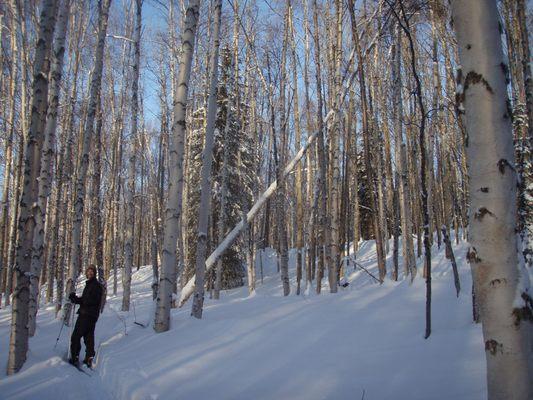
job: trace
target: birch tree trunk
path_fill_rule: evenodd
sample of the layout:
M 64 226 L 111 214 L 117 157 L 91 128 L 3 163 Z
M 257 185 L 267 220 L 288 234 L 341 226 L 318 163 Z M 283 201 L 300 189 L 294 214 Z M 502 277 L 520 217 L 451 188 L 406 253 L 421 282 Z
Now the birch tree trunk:
M 446 247 L 446 251 L 449 255 L 450 261 L 452 265 L 453 274 L 454 278 L 454 283 L 456 290 L 456 294 L 459 298 L 460 288 L 460 283 L 457 265 L 456 262 L 451 243 L 448 233 L 448 230 L 444 224 L 441 229 L 443 237 L 444 242 Z
M 19 217 L 20 207 L 21 188 L 22 184 L 23 174 L 22 168 L 23 164 L 23 151 L 19 151 L 17 163 L 15 183 L 15 190 L 12 203 L 12 212 L 9 231 L 8 242 L 8 248 L 6 270 L 5 306 L 11 305 L 11 297 L 14 275 L 14 264 L 17 233 L 17 222 Z M 25 141 L 23 135 L 20 135 L 19 148 L 23 150 Z
M 18 60 L 17 35 L 11 34 L 11 76 L 9 90 L 10 103 L 9 108 L 9 118 L 8 122 L 9 128 L 9 133 L 6 138 L 6 142 L 4 154 L 5 160 L 5 166 L 3 182 L 3 190 L 0 221 L 0 307 L 2 302 L 2 296 L 3 290 L 6 285 L 7 275 L 11 273 L 11 269 L 7 264 L 9 243 L 8 245 L 9 233 L 9 197 L 11 181 L 11 170 L 14 176 L 14 169 L 13 146 L 15 131 L 16 100 L 15 96 L 17 84 L 18 70 L 17 66 Z M 15 15 L 16 17 L 14 0 L 11 5 L 13 14 L 11 20 L 11 28 L 15 29 L 16 24 Z M 15 203 L 13 203 L 12 211 L 19 206 Z
M 130 43 L 125 41 L 122 47 L 122 51 L 121 62 L 122 66 L 121 75 L 121 87 L 118 105 L 114 114 L 114 124 L 115 133 L 112 142 L 112 152 L 113 150 L 111 173 L 112 173 L 111 190 L 109 201 L 112 212 L 111 220 L 109 225 L 110 235 L 108 250 L 106 271 L 108 275 L 113 269 L 113 295 L 117 294 L 118 281 L 117 277 L 118 273 L 118 266 L 119 262 L 122 264 L 123 257 L 118 256 L 120 247 L 119 234 L 119 222 L 120 216 L 119 203 L 123 185 L 120 171 L 122 170 L 123 160 L 123 147 L 124 119 L 127 88 L 126 70 Z M 129 22 L 126 28 L 126 34 L 131 35 L 131 30 Z
M 213 46 L 211 52 L 209 64 L 210 76 L 205 144 L 202 156 L 201 185 L 201 191 L 198 228 L 198 240 L 196 250 L 196 264 L 195 287 L 191 315 L 201 320 L 203 310 L 205 278 L 205 263 L 207 247 L 207 234 L 211 203 L 211 175 L 213 160 L 213 153 L 215 122 L 217 111 L 218 58 L 220 43 L 220 33 L 222 0 L 217 0 L 214 6 L 214 15 Z M 225 213 L 222 208 L 220 214 Z
M 353 233 L 353 254 L 355 259 L 357 256 L 358 246 L 360 238 L 360 222 L 359 199 L 359 175 L 357 158 L 358 160 L 357 129 L 357 122 L 355 108 L 355 93 L 350 93 L 350 102 L 349 104 L 351 117 L 354 121 L 351 121 L 353 132 L 350 132 L 352 142 L 350 146 L 351 154 L 351 160 L 352 172 L 351 180 L 353 203 L 353 227 L 352 225 Z
M 96 126 L 95 135 L 93 139 L 93 148 L 92 152 L 93 158 L 93 166 L 90 195 L 91 197 L 91 236 L 90 242 L 94 247 L 91 248 L 90 262 L 97 266 L 98 272 L 101 268 L 103 272 L 103 247 L 104 233 L 102 221 L 105 211 L 101 193 L 102 171 L 102 133 L 105 116 L 102 112 L 102 106 L 99 106 L 98 118 Z M 97 276 L 100 280 L 100 275 Z
M 493 0 L 473 1 L 463 0 L 451 0 L 453 23 L 458 43 L 459 57 L 463 73 L 458 92 L 459 110 L 464 110 L 468 139 L 467 154 L 469 181 L 470 202 L 468 239 L 470 246 L 467 257 L 471 265 L 477 302 L 482 323 L 487 365 L 488 398 L 492 400 L 509 399 L 524 400 L 533 398 L 533 333 L 531 295 L 527 288 L 522 263 L 518 260 L 516 226 L 516 193 L 517 178 L 514 162 L 513 135 L 508 107 L 504 57 L 502 48 L 497 3 Z
M 324 260 L 331 261 L 329 247 L 325 245 L 330 243 L 329 236 L 329 231 L 327 228 L 327 209 L 326 176 L 326 164 L 324 144 L 324 122 L 322 116 L 323 101 L 322 100 L 322 85 L 320 55 L 319 26 L 318 21 L 318 9 L 317 0 L 313 1 L 313 15 L 315 51 L 317 99 L 317 125 L 318 129 L 317 136 L 317 144 L 318 166 L 317 184 L 319 192 L 318 221 L 318 243 L 319 249 L 318 254 L 319 258 L 318 263 L 318 271 L 316 279 L 316 291 L 319 295 L 321 291 L 321 281 L 323 277 Z
M 82 140 L 81 155 L 76 174 L 75 190 L 74 213 L 71 235 L 70 248 L 70 262 L 67 283 L 65 292 L 67 297 L 75 288 L 75 283 L 81 268 L 81 236 L 85 198 L 85 183 L 89 162 L 89 155 L 91 139 L 94 133 L 94 124 L 97 106 L 100 100 L 100 95 L 102 76 L 105 41 L 108 23 L 109 8 L 112 0 L 103 0 L 99 5 L 99 19 L 97 39 L 97 45 L 95 55 L 95 61 L 89 86 L 89 99 L 87 113 L 82 135 Z M 68 324 L 72 304 L 70 301 L 65 304 L 64 311 L 64 321 Z
M 29 77 L 31 69 L 31 64 L 29 58 L 29 44 L 27 24 L 29 7 L 22 2 L 16 2 L 17 14 L 17 26 L 20 31 L 21 41 L 19 62 L 21 71 L 20 110 L 21 127 L 22 133 L 19 137 L 19 154 L 17 158 L 16 177 L 16 186 L 14 196 L 12 203 L 12 213 L 9 231 L 7 259 L 5 305 L 10 305 L 13 291 L 13 287 L 16 283 L 15 269 L 16 251 L 20 238 L 18 234 L 20 211 L 20 203 L 23 189 L 24 169 L 25 149 L 29 137 L 30 115 L 30 107 L 29 105 L 31 88 L 29 86 L 30 81 Z
M 342 20 L 343 6 L 340 0 L 335 0 L 336 18 L 336 27 L 335 34 L 336 42 L 333 48 L 334 52 L 333 56 L 335 61 L 334 86 L 335 99 L 333 105 L 335 114 L 332 128 L 330 132 L 331 175 L 332 175 L 330 191 L 331 195 L 330 209 L 331 227 L 331 261 L 328 266 L 328 277 L 330 293 L 336 293 L 338 285 L 338 268 L 340 264 L 340 253 L 339 249 L 340 239 L 340 215 L 339 211 L 340 205 L 340 195 L 339 191 L 340 185 L 339 146 L 340 148 L 341 125 L 340 104 L 339 99 L 341 95 L 341 75 L 342 53 Z
M 32 108 L 28 140 L 26 144 L 24 166 L 24 181 L 20 205 L 20 213 L 18 222 L 19 242 L 17 246 L 15 263 L 16 285 L 13 298 L 11 332 L 7 369 L 8 376 L 18 372 L 26 360 L 26 355 L 28 348 L 29 331 L 28 326 L 31 258 L 33 247 L 33 237 L 35 225 L 35 210 L 38 197 L 38 181 L 40 169 L 42 145 L 45 139 L 44 128 L 48 104 L 48 74 L 50 65 L 47 59 L 50 53 L 56 21 L 58 0 L 45 0 L 41 12 L 39 34 L 36 46 L 34 64 Z
M 357 68 L 361 97 L 362 117 L 363 145 L 365 164 L 367 179 L 370 195 L 370 202 L 373 208 L 372 219 L 375 239 L 379 274 L 382 281 L 386 274 L 386 267 L 383 249 L 381 225 L 378 214 L 379 210 L 378 191 L 377 179 L 374 173 L 371 160 L 373 147 L 371 141 L 370 132 L 372 123 L 370 121 L 371 117 L 370 103 L 367 98 L 366 82 L 363 64 L 364 59 L 360 43 L 354 12 L 354 4 L 353 0 L 349 0 L 349 7 L 352 31 L 352 39 L 354 43 L 359 62 L 358 70 Z M 381 179 L 381 176 L 377 178 Z
M 409 45 L 411 65 L 411 69 L 415 82 L 415 87 L 416 99 L 420 115 L 418 142 L 420 153 L 420 171 L 421 193 L 421 209 L 423 228 L 424 259 L 426 267 L 426 322 L 425 337 L 427 340 L 431 333 L 431 258 L 430 223 L 428 207 L 427 170 L 427 159 L 425 130 L 426 122 L 426 115 L 422 91 L 422 83 L 417 68 L 417 61 L 414 41 L 409 21 L 402 0 L 399 0 L 403 23 L 399 22 L 407 37 Z
M 407 164 L 406 145 L 405 137 L 403 131 L 403 105 L 401 89 L 402 88 L 401 69 L 401 50 L 402 44 L 400 27 L 398 27 L 395 40 L 393 71 L 392 79 L 393 79 L 394 90 L 393 94 L 394 100 L 395 148 L 395 156 L 399 173 L 397 180 L 401 210 L 402 251 L 404 267 L 404 276 L 411 275 L 411 283 L 416 275 L 416 266 L 412 236 L 411 203 L 409 192 L 409 184 Z
M 186 11 L 185 22 L 185 28 L 183 32 L 179 74 L 177 80 L 176 94 L 174 98 L 174 120 L 170 145 L 169 170 L 170 181 L 169 186 L 169 192 L 165 210 L 164 233 L 161 269 L 159 280 L 159 289 L 155 314 L 154 331 L 163 332 L 168 330 L 170 326 L 170 309 L 174 284 L 176 280 L 176 265 L 177 261 L 176 250 L 180 226 L 183 185 L 183 165 L 184 143 L 186 128 L 186 110 L 190 76 L 194 50 L 196 32 L 199 16 L 200 0 L 190 0 Z
M 306 221 L 308 220 L 306 235 L 307 249 L 306 278 L 305 292 L 308 294 L 312 291 L 312 281 L 315 264 L 315 225 L 316 215 L 313 198 L 316 190 L 312 190 L 315 179 L 313 177 L 313 160 L 312 155 L 313 151 L 307 151 L 307 184 L 308 188 Z M 304 79 L 305 97 L 306 119 L 307 134 L 309 135 L 312 130 L 311 125 L 310 100 L 309 89 L 309 63 L 310 59 L 309 40 L 309 28 L 308 5 L 308 0 L 303 0 L 304 14 L 304 35 L 305 43 L 304 66 Z
M 140 48 L 142 17 L 142 8 L 143 0 L 136 0 L 136 21 L 134 37 L 135 42 L 134 49 L 135 54 L 134 57 L 132 85 L 131 110 L 131 123 L 130 150 L 128 168 L 128 182 L 125 192 L 125 200 L 127 211 L 126 222 L 125 253 L 125 258 L 123 276 L 122 275 L 123 288 L 122 311 L 129 311 L 130 302 L 131 278 L 133 263 L 133 242 L 135 205 L 134 204 L 135 183 L 136 171 L 136 144 L 138 140 L 138 123 L 139 103 L 138 99 L 140 68 Z
M 300 295 L 303 264 L 304 238 L 304 216 L 303 193 L 302 166 L 300 162 L 296 168 L 296 175 L 295 179 L 296 191 L 296 253 L 296 273 L 297 285 L 296 294 Z M 298 70 L 296 43 L 295 33 L 293 19 L 293 8 L 291 5 L 289 12 L 289 21 L 291 32 L 291 53 L 293 73 L 292 77 L 294 88 L 294 119 L 295 141 L 296 148 L 302 145 L 301 139 L 301 132 L 299 106 L 298 87 L 298 77 L 297 68 Z
M 284 30 L 280 64 L 280 95 L 278 103 L 280 116 L 279 143 L 277 141 L 275 130 L 274 105 L 271 105 L 272 135 L 276 173 L 276 178 L 279 183 L 275 201 L 276 203 L 276 220 L 278 239 L 278 249 L 280 265 L 280 274 L 284 296 L 290 295 L 290 287 L 288 265 L 288 236 L 285 213 L 286 211 L 286 203 L 285 198 L 286 188 L 285 181 L 281 179 L 282 169 L 285 162 L 287 143 L 287 126 L 288 116 L 285 107 L 286 77 L 286 66 L 289 28 L 289 18 L 290 0 L 287 0 L 287 4 L 284 19 Z M 269 101 L 273 101 L 272 94 Z
M 36 317 L 38 305 L 39 277 L 44 261 L 44 231 L 48 199 L 50 195 L 50 186 L 52 182 L 53 164 L 55 153 L 55 141 L 59 98 L 65 48 L 65 41 L 70 9 L 70 0 L 63 0 L 58 15 L 57 35 L 54 43 L 52 64 L 50 74 L 48 105 L 44 135 L 45 136 L 40 167 L 40 176 L 38 186 L 38 198 L 35 216 L 35 227 L 33 241 L 33 248 L 30 271 L 29 326 L 29 335 L 33 337 L 36 327 Z

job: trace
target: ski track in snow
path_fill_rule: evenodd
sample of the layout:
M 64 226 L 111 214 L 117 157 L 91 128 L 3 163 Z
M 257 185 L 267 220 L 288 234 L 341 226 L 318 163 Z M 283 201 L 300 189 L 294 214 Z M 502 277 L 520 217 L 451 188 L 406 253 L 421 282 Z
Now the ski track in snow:
M 295 252 L 290 253 L 291 296 L 283 297 L 274 251 L 267 249 L 263 256 L 264 284 L 260 284 L 260 271 L 257 265 L 257 291 L 249 297 L 247 287 L 221 292 L 221 301 L 210 300 L 207 292 L 203 320 L 190 317 L 190 302 L 181 309 L 172 310 L 171 331 L 156 335 L 151 327 L 153 311 L 151 287 L 151 267 L 146 266 L 133 273 L 131 312 L 120 312 L 121 292 L 115 297 L 111 295 L 96 327 L 97 364 L 92 377 L 86 376 L 65 363 L 61 358 L 65 354 L 69 340 L 69 330 L 65 327 L 57 347 L 53 349 L 60 327 L 60 321 L 54 318 L 53 306 L 41 305 L 36 336 L 31 339 L 27 362 L 18 374 L 7 378 L 3 369 L 0 375 L 0 399 L 78 399 L 82 400 L 133 399 L 143 400 L 176 399 L 362 399 L 388 399 L 430 400 L 434 399 L 479 400 L 486 398 L 485 363 L 481 326 L 472 323 L 471 284 L 470 270 L 465 260 L 466 242 L 454 247 L 460 274 L 462 291 L 456 298 L 451 265 L 444 255 L 444 248 L 433 247 L 433 281 L 432 334 L 428 340 L 424 340 L 425 281 L 421 276 L 422 258 L 418 259 L 419 274 L 411 286 L 407 279 L 396 282 L 387 279 L 383 285 L 376 284 L 370 276 L 360 269 L 348 272 L 349 286 L 332 295 L 324 278 L 322 295 L 295 296 Z M 0 309 L 0 364 L 4 369 L 7 363 L 11 308 Z M 374 241 L 360 242 L 357 261 L 377 277 Z M 134 324 L 133 302 L 138 322 L 150 325 L 146 329 Z M 389 273 L 392 266 L 392 242 L 387 262 Z M 118 314 L 126 320 L 126 333 Z M 80 278 L 79 293 L 84 283 Z

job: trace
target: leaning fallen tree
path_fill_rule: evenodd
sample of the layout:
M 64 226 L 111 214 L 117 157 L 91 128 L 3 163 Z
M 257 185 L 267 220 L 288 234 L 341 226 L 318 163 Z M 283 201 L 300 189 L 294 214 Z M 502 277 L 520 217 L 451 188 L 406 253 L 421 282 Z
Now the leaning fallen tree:
M 206 274 L 215 266 L 217 261 L 228 247 L 232 245 L 239 236 L 258 213 L 261 208 L 275 192 L 280 182 L 276 179 L 259 198 L 243 219 L 228 233 L 224 239 L 210 255 L 206 260 L 205 271 Z M 318 131 L 310 136 L 305 144 L 297 153 L 285 168 L 279 180 L 283 182 L 302 158 L 308 149 L 316 139 L 318 135 Z M 182 307 L 194 292 L 195 284 L 195 276 L 193 276 L 182 289 L 178 305 L 178 307 Z M 339 106 L 335 109 L 339 109 L 343 102 L 355 76 L 356 70 L 351 75 L 340 98 Z M 334 115 L 333 109 L 329 111 L 324 120 L 325 126 Z M 353 51 L 350 60 L 350 62 L 353 58 Z
M 275 180 L 260 197 L 246 215 L 246 221 L 244 218 L 228 233 L 224 239 L 210 255 L 206 260 L 205 265 L 206 274 L 214 267 L 219 257 L 221 257 L 226 249 L 233 244 L 240 234 L 254 218 L 265 203 L 275 192 L 278 187 L 278 180 Z M 318 132 L 310 136 L 307 142 L 299 151 L 284 170 L 280 180 L 285 180 L 310 146 L 316 139 Z M 193 293 L 195 286 L 195 274 L 182 289 L 178 305 L 181 308 Z M 326 118 L 326 121 L 333 116 L 333 111 L 330 111 Z

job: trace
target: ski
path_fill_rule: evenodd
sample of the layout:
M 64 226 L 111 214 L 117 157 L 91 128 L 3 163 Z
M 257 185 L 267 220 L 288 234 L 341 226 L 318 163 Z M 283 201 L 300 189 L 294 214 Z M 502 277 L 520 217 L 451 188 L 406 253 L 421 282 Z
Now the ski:
M 93 375 L 87 371 L 82 367 L 80 365 L 71 363 L 68 359 L 64 359 L 65 362 L 69 365 L 70 365 L 76 369 L 80 372 L 85 374 L 90 377 Z M 91 369 L 90 367 L 89 369 Z
M 90 377 L 92 376 L 92 374 L 83 369 L 81 366 L 77 365 L 76 365 L 69 363 L 71 365 L 78 370 L 78 371 L 83 373 Z

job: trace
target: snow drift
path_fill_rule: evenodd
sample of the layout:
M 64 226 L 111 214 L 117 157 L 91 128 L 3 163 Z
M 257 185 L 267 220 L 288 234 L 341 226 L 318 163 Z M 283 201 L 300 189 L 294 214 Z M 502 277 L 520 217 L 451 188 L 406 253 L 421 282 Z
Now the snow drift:
M 90 378 L 62 361 L 68 345 L 68 328 L 64 329 L 57 348 L 53 348 L 61 326 L 51 306 L 41 305 L 36 336 L 31 338 L 28 359 L 22 370 L 14 376 L 0 375 L 0 399 L 306 399 L 396 399 L 423 400 L 438 399 L 473 400 L 486 398 L 485 363 L 481 326 L 472 323 L 471 284 L 470 270 L 465 260 L 466 242 L 454 247 L 460 273 L 462 293 L 456 297 L 451 266 L 444 256 L 444 247 L 433 246 L 433 330 L 430 339 L 424 340 L 425 281 L 419 275 L 411 286 L 407 280 L 378 284 L 362 269 L 347 271 L 349 286 L 329 295 L 326 278 L 322 294 L 295 295 L 295 253 L 291 252 L 291 296 L 283 297 L 274 251 L 268 249 L 263 255 L 264 281 L 260 284 L 261 272 L 257 270 L 258 290 L 250 297 L 246 287 L 223 292 L 218 302 L 207 298 L 202 321 L 190 317 L 190 305 L 172 310 L 170 331 L 156 335 L 152 329 L 153 307 L 151 288 L 151 266 L 143 267 L 133 274 L 131 312 L 120 312 L 121 294 L 110 297 L 96 327 L 97 367 Z M 4 368 L 7 362 L 11 309 L 0 309 L 0 364 Z M 361 242 L 357 257 L 358 263 L 377 275 L 374 242 Z M 144 328 L 133 321 L 149 326 Z M 390 251 L 388 265 L 391 269 Z

